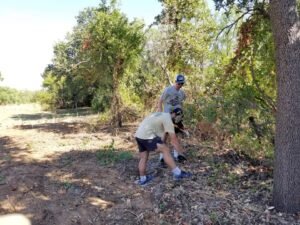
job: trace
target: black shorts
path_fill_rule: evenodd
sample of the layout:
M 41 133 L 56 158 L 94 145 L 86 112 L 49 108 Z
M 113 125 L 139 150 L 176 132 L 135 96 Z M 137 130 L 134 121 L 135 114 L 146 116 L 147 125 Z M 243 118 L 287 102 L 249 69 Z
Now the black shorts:
M 139 152 L 150 151 L 155 151 L 157 148 L 157 144 L 163 144 L 163 142 L 161 138 L 160 137 L 156 137 L 152 139 L 141 139 L 136 137 L 136 139 L 135 137 L 139 150 Z

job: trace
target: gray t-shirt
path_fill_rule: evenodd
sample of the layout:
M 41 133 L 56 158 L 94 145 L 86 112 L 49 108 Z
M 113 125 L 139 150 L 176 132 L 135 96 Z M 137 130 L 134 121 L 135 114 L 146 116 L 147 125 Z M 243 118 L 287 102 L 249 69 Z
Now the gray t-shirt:
M 176 108 L 182 108 L 182 104 L 186 97 L 186 96 L 183 90 L 180 89 L 178 90 L 177 91 L 174 85 L 167 87 L 163 92 L 160 98 L 162 100 L 163 104 L 163 111 L 166 112 L 170 112 Z

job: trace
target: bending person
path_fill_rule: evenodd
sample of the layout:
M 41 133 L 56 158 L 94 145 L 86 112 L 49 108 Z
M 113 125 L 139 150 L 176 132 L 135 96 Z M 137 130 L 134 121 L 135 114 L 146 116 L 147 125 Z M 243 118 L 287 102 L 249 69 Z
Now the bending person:
M 181 120 L 182 114 L 176 114 L 175 110 L 172 113 L 158 112 L 153 113 L 145 118 L 141 123 L 136 131 L 135 136 L 139 151 L 140 155 L 140 158 L 138 166 L 139 172 L 140 177 L 138 183 L 143 186 L 152 180 L 152 176 L 146 175 L 146 171 L 147 163 L 149 157 L 149 153 L 156 150 L 163 154 L 164 161 L 169 167 L 172 171 L 174 180 L 180 180 L 183 178 L 191 177 L 193 175 L 191 173 L 183 171 L 177 166 L 170 152 L 169 148 L 163 140 L 165 140 L 165 135 L 168 134 L 171 140 L 171 144 L 183 155 L 183 149 L 179 142 L 177 137 L 175 133 L 174 122 Z

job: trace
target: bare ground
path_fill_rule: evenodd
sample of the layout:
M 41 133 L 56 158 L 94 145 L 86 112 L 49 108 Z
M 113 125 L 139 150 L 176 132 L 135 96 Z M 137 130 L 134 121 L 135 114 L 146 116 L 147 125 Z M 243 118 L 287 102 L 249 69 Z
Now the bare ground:
M 300 224 L 300 215 L 279 213 L 272 206 L 272 168 L 262 161 L 254 161 L 240 155 L 231 150 L 219 150 L 214 147 L 214 143 L 202 143 L 196 135 L 183 141 L 187 150 L 188 162 L 180 166 L 186 170 L 193 172 L 193 178 L 180 182 L 173 181 L 169 170 L 160 168 L 157 161 L 157 155 L 152 155 L 149 164 L 149 172 L 155 175 L 153 182 L 145 187 L 139 187 L 134 182 L 137 177 L 137 169 L 138 157 L 134 140 L 132 136 L 136 128 L 136 124 L 127 124 L 115 134 L 111 134 L 109 127 L 97 123 L 98 115 L 90 113 L 88 109 L 82 109 L 77 113 L 72 113 L 62 110 L 55 113 L 41 111 L 38 105 L 14 105 L 0 107 L 0 215 L 12 213 L 21 213 L 28 217 L 34 225 L 143 224 L 202 224 L 206 225 L 219 224 Z M 123 151 L 132 151 L 134 158 L 111 165 L 102 165 L 96 157 L 97 151 L 112 143 L 114 139 L 114 148 Z

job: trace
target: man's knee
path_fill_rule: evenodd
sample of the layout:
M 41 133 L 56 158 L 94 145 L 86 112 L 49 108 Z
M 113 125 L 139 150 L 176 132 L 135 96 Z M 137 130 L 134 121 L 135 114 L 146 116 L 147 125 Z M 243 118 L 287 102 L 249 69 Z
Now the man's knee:
M 140 152 L 140 160 L 147 160 L 148 158 L 148 156 L 149 152 L 147 151 L 143 151 L 145 152 Z
M 169 147 L 165 144 L 157 144 L 157 150 L 161 152 L 165 152 L 170 151 Z

